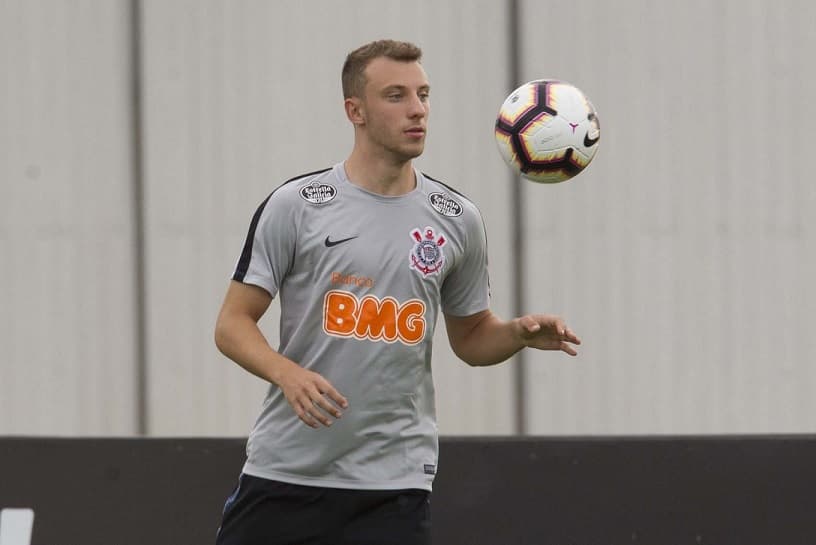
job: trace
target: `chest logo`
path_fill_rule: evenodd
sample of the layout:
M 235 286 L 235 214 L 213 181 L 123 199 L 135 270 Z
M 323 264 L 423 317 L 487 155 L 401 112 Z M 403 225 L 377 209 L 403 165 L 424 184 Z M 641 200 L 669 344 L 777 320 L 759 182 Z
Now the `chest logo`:
M 314 182 L 301 188 L 299 192 L 301 198 L 312 204 L 324 204 L 334 199 L 337 194 L 336 188 L 331 184 Z
M 330 239 L 330 236 L 327 236 L 324 242 L 326 247 L 332 247 L 340 244 L 346 242 L 351 241 L 359 236 L 354 236 L 341 239 L 333 240 Z
M 442 248 L 447 242 L 443 234 L 435 234 L 433 227 L 425 227 L 424 230 L 415 229 L 409 234 L 415 242 L 409 254 L 410 262 L 410 267 L 416 270 L 424 276 L 437 273 L 442 269 L 445 261 L 444 254 Z
M 418 299 L 410 299 L 402 303 L 391 297 L 379 298 L 373 295 L 369 295 L 359 298 L 353 293 L 342 290 L 331 290 L 325 294 L 323 313 L 323 331 L 330 336 L 352 338 L 390 343 L 399 342 L 406 345 L 414 345 L 423 340 L 426 327 L 425 313 L 426 309 L 425 303 Z
M 437 192 L 429 194 L 429 201 L 432 207 L 439 213 L 448 217 L 456 217 L 462 215 L 463 211 L 462 205 L 457 201 L 445 194 Z

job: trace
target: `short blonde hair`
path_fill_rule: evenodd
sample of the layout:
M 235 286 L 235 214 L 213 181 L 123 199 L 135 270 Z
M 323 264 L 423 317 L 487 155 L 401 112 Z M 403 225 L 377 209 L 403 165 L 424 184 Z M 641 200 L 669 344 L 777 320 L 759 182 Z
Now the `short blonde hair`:
M 386 39 L 369 42 L 349 53 L 343 66 L 341 79 L 344 98 L 360 97 L 364 95 L 366 80 L 364 71 L 371 61 L 380 57 L 386 57 L 397 61 L 408 62 L 421 62 L 422 50 L 413 43 Z

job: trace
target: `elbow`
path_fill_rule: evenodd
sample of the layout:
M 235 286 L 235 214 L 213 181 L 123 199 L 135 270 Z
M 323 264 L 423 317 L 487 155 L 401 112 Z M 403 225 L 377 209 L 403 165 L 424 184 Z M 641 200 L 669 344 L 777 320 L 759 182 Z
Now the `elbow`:
M 473 354 L 469 354 L 461 352 L 454 351 L 461 361 L 462 361 L 471 367 L 478 367 L 482 365 L 478 359 Z
M 471 367 L 481 367 L 494 365 L 500 362 L 489 359 L 476 357 L 465 358 L 461 357 L 459 358 Z
M 488 349 L 474 349 L 471 347 L 456 347 L 452 346 L 453 351 L 459 359 L 471 367 L 483 367 L 496 365 L 505 361 L 514 354 L 519 350 L 515 350 L 511 353 L 499 352 L 495 352 Z
M 229 334 L 227 325 L 222 317 L 219 317 L 214 328 L 214 342 L 217 348 L 222 354 L 227 355 L 229 342 Z
M 455 355 L 462 361 L 471 367 L 480 367 L 486 364 L 480 359 L 478 354 L 471 351 L 466 350 L 465 347 L 450 345 Z

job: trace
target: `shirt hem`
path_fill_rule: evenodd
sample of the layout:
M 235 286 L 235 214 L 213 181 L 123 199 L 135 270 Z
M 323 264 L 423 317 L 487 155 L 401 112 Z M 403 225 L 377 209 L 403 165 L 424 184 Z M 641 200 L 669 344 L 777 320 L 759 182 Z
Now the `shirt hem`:
M 243 279 L 237 281 L 244 284 L 253 285 L 261 288 L 265 290 L 273 299 L 277 294 L 277 287 L 265 281 L 260 277 L 256 275 L 252 275 L 246 274 Z
M 318 477 L 308 477 L 272 471 L 264 471 L 246 462 L 243 468 L 243 473 L 256 477 L 299 485 L 358 490 L 386 490 L 419 489 L 431 492 L 432 488 L 431 483 L 406 480 L 383 482 L 372 482 L 353 480 L 329 479 Z

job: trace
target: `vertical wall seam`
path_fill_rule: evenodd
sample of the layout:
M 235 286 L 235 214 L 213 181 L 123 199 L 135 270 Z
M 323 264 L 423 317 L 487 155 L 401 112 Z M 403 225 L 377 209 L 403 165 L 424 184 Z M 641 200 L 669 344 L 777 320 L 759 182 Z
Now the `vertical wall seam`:
M 512 240 L 513 254 L 512 263 L 513 316 L 521 316 L 525 311 L 524 299 L 526 275 L 525 248 L 526 244 L 524 227 L 525 219 L 524 215 L 523 186 L 521 178 L 510 171 L 511 196 Z M 521 76 L 521 25 L 520 0 L 509 0 L 508 11 L 508 53 L 509 79 L 508 94 L 518 86 Z M 527 434 L 526 395 L 525 387 L 527 371 L 526 352 L 522 350 L 516 354 L 513 368 L 514 430 L 518 436 Z
M 142 11 L 141 0 L 130 0 L 130 57 L 131 153 L 133 240 L 134 279 L 133 294 L 134 298 L 135 360 L 135 427 L 137 435 L 146 436 L 149 432 L 148 410 L 146 304 L 145 217 L 144 194 L 144 175 L 143 116 L 142 104 L 143 100 L 142 71 Z

